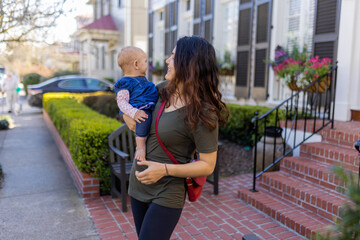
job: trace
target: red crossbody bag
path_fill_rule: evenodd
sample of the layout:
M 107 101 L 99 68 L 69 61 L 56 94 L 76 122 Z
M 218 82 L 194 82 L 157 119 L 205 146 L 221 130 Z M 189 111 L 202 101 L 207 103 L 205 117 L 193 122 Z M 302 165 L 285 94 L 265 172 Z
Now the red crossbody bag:
M 197 177 L 193 178 L 189 177 L 186 178 L 186 183 L 189 201 L 193 202 L 197 200 L 198 200 L 201 195 L 203 186 L 206 181 L 206 176 L 201 176 L 203 177 Z M 164 101 L 161 105 L 157 114 L 155 125 L 155 131 L 157 139 L 160 145 L 164 151 L 168 156 L 174 164 L 179 164 L 179 163 L 163 143 L 159 137 L 158 132 L 158 123 L 161 115 L 165 107 L 166 101 Z M 197 159 L 194 160 L 197 161 Z

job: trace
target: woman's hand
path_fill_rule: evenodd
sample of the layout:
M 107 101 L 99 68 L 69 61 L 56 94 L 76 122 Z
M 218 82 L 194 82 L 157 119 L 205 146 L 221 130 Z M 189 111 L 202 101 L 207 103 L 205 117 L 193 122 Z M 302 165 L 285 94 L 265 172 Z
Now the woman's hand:
M 129 115 L 123 114 L 123 118 L 126 124 L 130 130 L 135 131 L 136 124 L 135 120 L 128 116 Z
M 145 161 L 137 161 L 137 164 L 140 165 L 148 166 L 149 167 L 145 170 L 141 172 L 137 171 L 136 170 L 135 175 L 140 182 L 147 185 L 155 183 L 160 179 L 166 175 L 165 165 L 162 163 L 144 160 Z

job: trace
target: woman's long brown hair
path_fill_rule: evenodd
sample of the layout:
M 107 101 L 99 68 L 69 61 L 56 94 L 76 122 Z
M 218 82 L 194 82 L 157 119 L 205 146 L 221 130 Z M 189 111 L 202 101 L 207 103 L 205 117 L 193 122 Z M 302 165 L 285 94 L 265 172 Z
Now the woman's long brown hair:
M 194 131 L 199 120 L 210 131 L 215 129 L 218 121 L 221 126 L 227 121 L 229 112 L 225 104 L 221 99 L 222 95 L 218 89 L 219 79 L 218 69 L 215 50 L 211 44 L 201 37 L 195 36 L 190 37 L 182 37 L 177 41 L 174 61 L 175 75 L 175 79 L 171 80 L 160 92 L 160 96 L 162 100 L 168 100 L 167 106 L 171 104 L 171 97 L 180 91 L 183 95 L 184 100 L 186 104 L 185 108 L 186 112 L 185 121 Z

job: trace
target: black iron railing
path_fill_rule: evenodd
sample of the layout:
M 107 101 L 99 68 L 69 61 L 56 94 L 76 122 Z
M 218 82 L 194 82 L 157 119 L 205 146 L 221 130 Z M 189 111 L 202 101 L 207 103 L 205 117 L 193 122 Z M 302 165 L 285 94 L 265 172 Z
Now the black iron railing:
M 259 117 L 257 112 L 252 121 L 254 124 L 254 160 L 253 183 L 252 191 L 256 192 L 256 179 L 266 172 L 273 169 L 280 164 L 281 160 L 293 153 L 294 150 L 315 134 L 330 124 L 332 129 L 334 125 L 334 117 L 337 74 L 337 66 L 333 66 L 329 74 L 321 76 L 310 84 L 299 91 L 295 92 L 287 99 L 280 104 L 263 115 Z M 272 153 L 266 154 L 269 149 L 269 138 Z M 262 156 L 258 156 L 259 151 Z M 272 126 L 267 126 L 271 123 Z M 292 141 L 289 137 L 292 136 Z

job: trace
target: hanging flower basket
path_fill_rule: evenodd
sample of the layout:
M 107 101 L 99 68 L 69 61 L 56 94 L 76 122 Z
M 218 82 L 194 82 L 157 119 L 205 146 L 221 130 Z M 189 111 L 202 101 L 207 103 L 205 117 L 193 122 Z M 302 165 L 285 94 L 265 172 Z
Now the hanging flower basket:
M 163 70 L 161 69 L 153 69 L 152 72 L 152 74 L 158 76 L 162 76 L 163 74 Z
M 330 85 L 330 78 L 327 76 L 325 76 L 321 78 L 319 82 L 316 83 L 306 90 L 309 92 L 312 93 L 322 93 L 326 91 L 326 90 Z M 314 82 L 317 79 L 313 79 Z
M 219 75 L 228 76 L 233 76 L 234 74 L 234 69 L 232 69 L 220 68 L 219 71 Z
M 306 86 L 317 80 L 319 76 L 323 76 L 319 81 L 310 87 L 307 91 L 313 93 L 321 93 L 325 91 L 330 85 L 330 81 L 331 77 L 329 76 L 328 75 L 331 69 L 331 64 L 332 60 L 329 58 L 320 58 L 317 56 L 311 58 L 306 62 L 302 82 L 302 86 Z
M 297 81 L 295 80 L 291 80 L 288 84 L 289 89 L 293 91 L 300 91 L 302 88 L 297 85 Z

